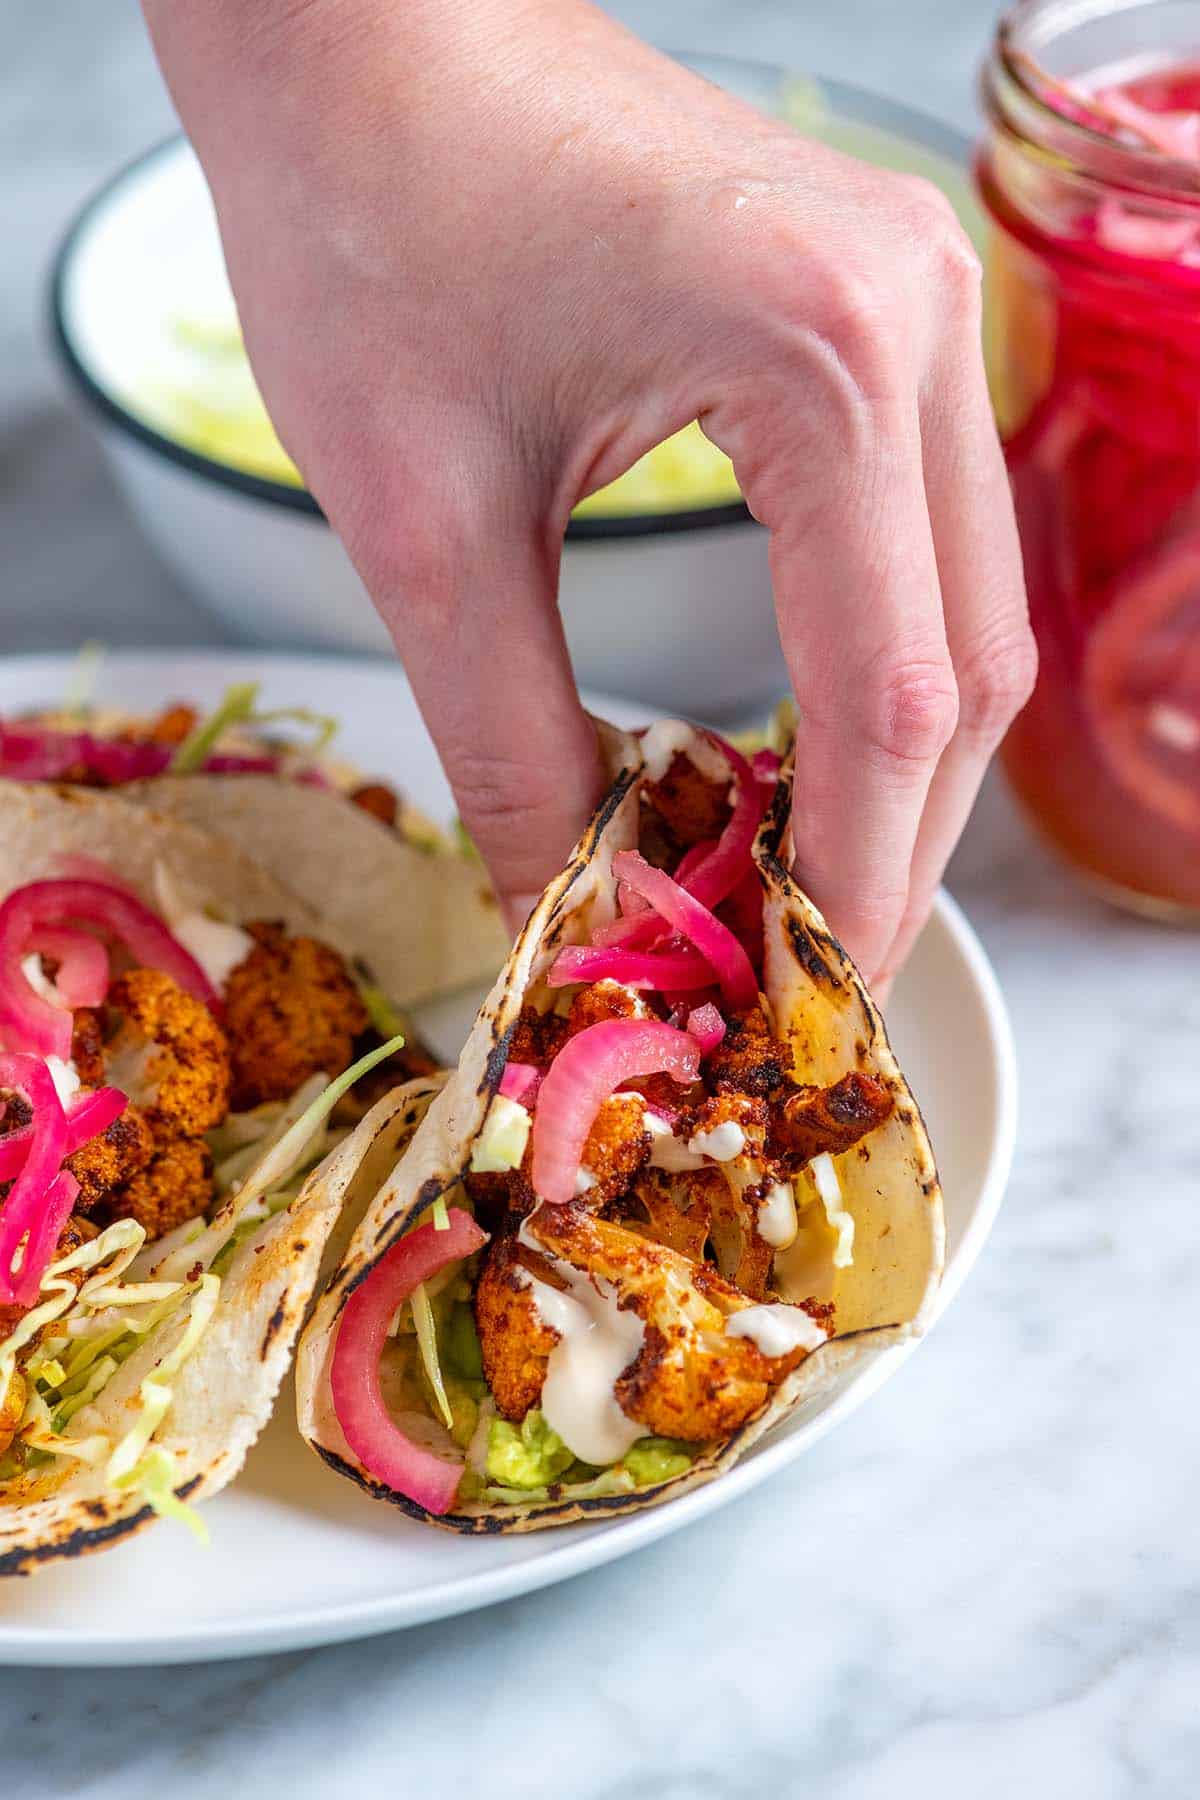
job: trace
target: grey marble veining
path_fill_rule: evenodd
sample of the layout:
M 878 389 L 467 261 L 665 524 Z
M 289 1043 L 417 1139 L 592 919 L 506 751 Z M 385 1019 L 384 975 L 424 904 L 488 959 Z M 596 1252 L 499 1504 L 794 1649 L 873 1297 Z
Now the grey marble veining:
M 1016 1020 L 1024 1110 L 1014 1184 L 989 1249 L 934 1341 L 877 1399 L 788 1473 L 725 1512 L 617 1566 L 474 1617 L 354 1646 L 206 1668 L 120 1672 L 0 1671 L 4 1788 L 15 1796 L 188 1800 L 222 1791 L 293 1795 L 475 1792 L 533 1800 L 679 1800 L 821 1793 L 825 1800 L 913 1800 L 925 1796 L 1185 1800 L 1200 1787 L 1200 1556 L 1196 1414 L 1200 997 L 1198 940 L 1122 919 L 1083 897 L 1031 841 L 993 785 L 958 854 L 951 881 L 992 953 Z M 5 42 L 21 46 L 0 74 L 0 186 L 8 231 L 0 272 L 0 648 L 67 645 L 100 627 L 111 643 L 221 641 L 224 634 L 174 588 L 129 525 L 84 432 L 64 409 L 41 338 L 39 278 L 54 237 L 88 185 L 170 126 L 170 114 L 133 9 L 111 0 L 70 8 L 0 0 Z M 971 77 L 993 10 L 977 0 L 842 0 L 836 8 L 771 0 L 626 2 L 620 12 L 660 41 L 805 62 L 971 122 Z

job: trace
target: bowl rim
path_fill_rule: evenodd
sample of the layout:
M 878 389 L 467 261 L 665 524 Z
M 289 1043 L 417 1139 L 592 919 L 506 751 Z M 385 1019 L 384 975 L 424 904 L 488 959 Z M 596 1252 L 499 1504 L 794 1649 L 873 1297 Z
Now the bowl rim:
M 69 381 L 101 419 L 165 460 L 227 490 L 326 523 L 326 516 L 309 490 L 246 470 L 191 448 L 130 411 L 93 373 L 72 337 L 67 320 L 66 293 L 74 261 L 89 231 L 126 188 L 133 189 L 158 162 L 180 155 L 189 144 L 185 134 L 178 130 L 126 161 L 92 191 L 73 214 L 51 261 L 47 294 L 51 343 Z M 970 158 L 970 140 L 954 126 L 884 95 L 816 73 L 807 77 L 838 112 L 850 119 L 913 140 L 922 148 L 964 167 Z M 744 500 L 697 508 L 572 518 L 565 533 L 568 543 L 600 542 L 757 524 Z M 737 71 L 778 84 L 792 73 L 782 65 L 715 53 L 668 51 L 675 59 L 716 80 L 721 71 Z

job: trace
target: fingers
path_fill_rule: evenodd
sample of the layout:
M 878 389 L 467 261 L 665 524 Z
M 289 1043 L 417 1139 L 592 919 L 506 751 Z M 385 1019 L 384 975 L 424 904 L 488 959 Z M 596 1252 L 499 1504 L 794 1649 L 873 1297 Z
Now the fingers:
M 946 633 L 959 695 L 958 725 L 931 784 L 914 853 L 905 916 L 884 960 L 882 973 L 888 977 L 902 965 L 926 919 L 949 858 L 967 820 L 988 763 L 1007 728 L 1032 691 L 1037 655 L 1029 625 L 1020 554 L 1008 483 L 988 398 L 974 310 L 964 321 L 967 329 L 941 336 L 922 406 L 922 443 L 925 489 L 942 595 Z
M 433 514 L 406 534 L 387 573 L 366 571 L 368 585 L 394 637 L 417 700 L 450 780 L 464 824 L 487 864 L 512 930 L 519 928 L 545 884 L 561 869 L 604 784 L 596 734 L 579 701 L 556 605 L 557 553 L 517 508 L 493 504 L 452 521 Z
M 781 639 L 799 708 L 793 820 L 797 873 L 869 980 L 879 969 L 900 927 L 907 903 L 910 865 L 934 770 L 956 724 L 956 692 L 943 623 L 937 569 L 922 480 L 915 404 L 884 400 L 867 408 L 859 396 L 850 403 L 858 422 L 852 443 L 827 442 L 823 457 L 804 456 L 795 466 L 803 470 L 772 521 L 772 567 Z

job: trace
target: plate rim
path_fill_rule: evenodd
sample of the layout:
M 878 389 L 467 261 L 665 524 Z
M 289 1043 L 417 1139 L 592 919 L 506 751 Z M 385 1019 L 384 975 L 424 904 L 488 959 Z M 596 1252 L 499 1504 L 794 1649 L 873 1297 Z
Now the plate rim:
M 920 1338 L 885 1350 L 801 1431 L 775 1440 L 727 1473 L 668 1504 L 613 1520 L 581 1537 L 567 1537 L 540 1556 L 489 1571 L 473 1572 L 423 1589 L 418 1599 L 394 1592 L 239 1621 L 205 1623 L 185 1633 L 173 1629 L 139 1635 L 0 1625 L 0 1667 L 125 1667 L 220 1661 L 355 1641 L 483 1609 L 571 1578 L 633 1553 L 705 1517 L 767 1481 L 862 1406 L 913 1355 L 959 1293 L 990 1234 L 1003 1201 L 1014 1157 L 1018 1110 L 1018 1075 L 1015 1041 L 1007 1005 L 987 952 L 959 903 L 943 888 L 938 892 L 932 917 L 961 959 L 979 997 L 988 1033 L 995 1118 L 992 1151 L 975 1209 L 944 1274 L 930 1330 Z M 106 661 L 118 671 L 123 662 L 162 661 L 177 669 L 250 660 L 265 668 L 335 665 L 340 673 L 408 682 L 401 667 L 382 658 L 228 647 L 166 648 L 148 646 L 114 649 Z M 74 666 L 70 652 L 45 651 L 0 658 L 0 681 L 25 669 L 39 678 Z M 584 701 L 627 715 L 655 710 L 590 692 Z

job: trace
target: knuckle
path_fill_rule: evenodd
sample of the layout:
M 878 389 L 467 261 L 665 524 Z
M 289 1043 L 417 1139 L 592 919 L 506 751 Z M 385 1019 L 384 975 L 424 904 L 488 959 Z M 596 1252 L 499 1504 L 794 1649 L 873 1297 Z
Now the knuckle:
M 982 262 L 949 200 L 941 190 L 919 176 L 897 176 L 896 222 L 905 242 L 916 250 L 922 273 L 933 276 L 943 310 L 947 308 L 953 313 L 973 313 L 981 303 L 982 281 Z
M 1031 630 L 1026 625 L 998 644 L 990 644 L 977 650 L 961 666 L 958 677 L 960 700 L 959 728 L 968 739 L 989 749 L 998 743 L 1012 721 L 1031 696 L 1036 678 L 1038 662 L 1036 644 Z
M 950 663 L 944 658 L 914 659 L 883 666 L 869 673 L 862 685 L 860 709 L 861 732 L 869 748 L 890 763 L 927 763 L 936 761 L 955 734 L 959 710 L 958 690 Z
M 534 837 L 548 814 L 557 811 L 556 784 L 550 771 L 496 754 L 481 757 L 474 749 L 464 746 L 461 751 L 446 749 L 447 770 L 463 815 L 477 830 L 511 850 Z

